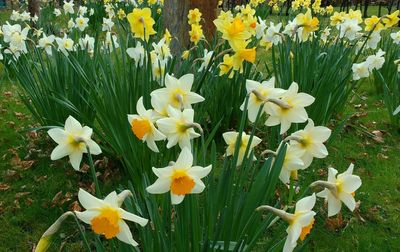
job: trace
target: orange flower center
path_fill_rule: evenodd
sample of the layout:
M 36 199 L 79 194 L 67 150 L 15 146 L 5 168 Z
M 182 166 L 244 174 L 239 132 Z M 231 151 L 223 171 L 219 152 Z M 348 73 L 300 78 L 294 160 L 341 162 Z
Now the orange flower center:
M 110 239 L 118 235 L 120 231 L 119 225 L 118 223 L 121 219 L 121 217 L 118 211 L 112 208 L 104 208 L 103 210 L 102 208 L 100 215 L 99 215 L 91 220 L 91 225 L 92 229 L 96 234 L 103 235 L 108 239 Z
M 304 241 L 305 237 L 309 234 L 312 228 L 315 221 L 314 218 L 313 218 L 309 224 L 309 225 L 306 226 L 302 228 L 302 230 L 300 236 L 301 241 Z
M 238 34 L 244 31 L 245 30 L 245 26 L 241 20 L 240 18 L 236 18 L 232 23 L 229 28 L 228 31 L 229 35 L 233 36 Z
M 253 29 L 255 29 L 257 24 L 258 23 L 254 22 L 250 24 L 250 27 Z
M 142 140 L 144 136 L 150 132 L 151 132 L 151 125 L 148 119 L 134 119 L 131 123 L 131 127 L 132 131 L 138 139 Z
M 185 195 L 191 192 L 194 187 L 195 184 L 193 179 L 187 175 L 186 171 L 182 170 L 177 170 L 173 173 L 172 177 L 172 181 L 171 186 L 170 188 L 172 193 L 176 195 Z

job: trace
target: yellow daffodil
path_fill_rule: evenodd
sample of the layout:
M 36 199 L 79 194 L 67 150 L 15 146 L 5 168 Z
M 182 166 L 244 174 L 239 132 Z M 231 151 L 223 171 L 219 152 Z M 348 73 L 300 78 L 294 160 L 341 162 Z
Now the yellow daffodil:
M 314 216 L 317 214 L 312 210 L 314 206 L 316 201 L 316 197 L 315 193 L 310 196 L 304 198 L 300 200 L 296 203 L 295 210 L 293 214 L 285 212 L 284 210 L 278 209 L 267 205 L 258 207 L 257 209 L 258 211 L 265 210 L 269 211 L 278 216 L 289 223 L 289 225 L 286 231 L 288 235 L 283 248 L 283 252 L 292 252 L 297 245 L 297 240 L 299 239 L 304 242 L 306 236 L 310 233 L 315 221 Z
M 72 166 L 75 170 L 79 170 L 81 161 L 83 156 L 83 153 L 87 153 L 87 147 L 88 147 L 92 155 L 97 155 L 101 153 L 101 150 L 97 143 L 94 142 L 91 138 L 93 130 L 87 126 L 82 127 L 82 126 L 76 119 L 70 116 L 66 119 L 64 129 L 58 128 L 49 129 L 48 134 L 58 145 L 51 153 L 51 160 L 55 160 L 60 159 L 68 155 Z
M 234 61 L 233 57 L 228 54 L 225 54 L 223 58 L 223 62 L 219 65 L 220 71 L 219 75 L 221 76 L 226 74 L 230 73 L 228 77 L 228 78 L 232 78 L 234 74 L 234 71 L 232 71 L 233 66 L 234 62 Z
M 159 152 L 158 148 L 155 142 L 156 141 L 164 140 L 166 137 L 155 127 L 154 123 L 158 118 L 156 114 L 153 110 L 146 110 L 143 104 L 143 97 L 140 97 L 137 103 L 136 108 L 138 114 L 132 115 L 128 115 L 128 120 L 131 126 L 132 131 L 138 139 L 143 141 L 147 143 L 147 145 L 151 150 L 155 152 Z
M 251 143 L 249 143 L 250 137 L 250 135 L 248 135 L 244 132 L 242 132 L 242 133 L 236 165 L 239 166 L 242 164 L 247 146 L 250 145 L 249 148 L 248 157 L 250 156 L 252 149 L 256 146 L 261 143 L 261 139 L 256 136 L 253 136 Z M 238 132 L 231 131 L 229 132 L 224 132 L 223 137 L 225 142 L 228 146 L 226 150 L 226 156 L 230 156 L 234 155 L 235 149 L 239 134 Z
M 165 41 L 166 44 L 169 45 L 172 39 L 173 38 L 168 29 L 165 29 L 164 37 Z
M 354 165 L 350 164 L 348 168 L 344 173 L 337 175 L 338 171 L 333 168 L 329 168 L 328 173 L 328 181 L 317 181 L 311 184 L 311 186 L 321 186 L 325 188 L 325 189 L 316 195 L 325 199 L 328 205 L 328 217 L 333 216 L 339 213 L 341 209 L 342 202 L 352 211 L 354 211 L 356 204 L 354 197 L 355 195 L 355 191 L 361 186 L 362 182 L 359 176 L 353 174 Z
M 202 28 L 202 26 L 197 24 L 192 24 L 191 26 L 191 30 L 189 32 L 190 41 L 197 45 L 198 43 L 204 36 Z
M 214 24 L 216 25 L 218 32 L 219 30 L 222 34 L 222 38 L 228 41 L 232 48 L 238 47 L 237 46 L 237 44 L 242 43 L 247 40 L 251 37 L 251 33 L 247 30 L 245 25 L 241 19 L 239 18 L 241 17 L 237 17 L 232 20 L 228 19 L 224 20 L 218 19 L 214 20 Z
M 150 35 L 156 34 L 156 32 L 153 27 L 155 23 L 154 19 L 151 16 L 151 9 L 149 8 L 142 8 L 144 9 L 135 8 L 131 13 L 127 15 L 127 18 L 130 24 L 131 31 L 134 35 L 134 37 L 140 38 L 147 41 L 149 40 Z
M 370 30 L 378 31 L 383 29 L 384 27 L 384 25 L 382 23 L 380 18 L 374 15 L 369 18 L 366 18 L 364 22 L 365 24 L 365 31 L 372 31 Z
M 303 40 L 301 41 L 306 41 L 309 37 L 311 33 L 317 30 L 319 25 L 319 21 L 317 17 L 312 17 L 310 8 L 309 8 L 305 14 L 301 13 L 296 16 L 295 21 L 297 25 L 300 28 L 298 29 L 299 37 Z
M 152 194 L 162 194 L 170 192 L 171 198 L 171 203 L 174 205 L 180 204 L 184 199 L 187 194 L 199 194 L 204 190 L 205 186 L 201 179 L 208 175 L 213 167 L 210 165 L 206 167 L 193 166 L 193 156 L 191 152 L 188 148 L 183 148 L 176 162 L 171 165 L 164 168 L 152 168 L 153 172 L 158 178 L 154 183 L 146 188 L 147 191 Z
M 188 21 L 188 23 L 189 25 L 198 24 L 200 23 L 202 14 L 199 10 L 198 8 L 194 8 L 196 9 L 189 10 L 188 17 L 187 15 Z
M 124 10 L 123 9 L 119 9 L 117 13 L 118 18 L 121 20 L 125 18 L 126 18 L 126 14 Z
M 342 23 L 344 21 L 345 17 L 346 14 L 343 12 L 334 12 L 334 13 L 330 18 L 331 23 L 330 21 L 331 26 L 337 26 L 337 25 Z
M 399 18 L 399 14 L 400 10 L 398 10 L 389 15 L 385 15 L 382 20 L 385 26 L 385 28 L 389 28 L 398 24 L 400 19 Z

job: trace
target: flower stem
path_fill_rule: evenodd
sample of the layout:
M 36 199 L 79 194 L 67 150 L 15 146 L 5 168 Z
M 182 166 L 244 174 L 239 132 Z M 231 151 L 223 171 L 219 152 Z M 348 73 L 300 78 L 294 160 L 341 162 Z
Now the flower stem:
M 90 151 L 89 147 L 87 145 L 87 152 L 88 156 L 89 164 L 93 179 L 93 181 L 95 184 L 96 195 L 98 198 L 102 198 L 102 195 L 100 189 L 99 183 L 97 179 L 96 172 L 93 161 Z
M 83 239 L 85 245 L 87 249 L 87 251 L 91 251 L 90 246 L 87 240 L 85 233 L 80 224 L 75 214 L 74 213 L 74 218 L 80 232 Z
M 289 191 L 288 202 L 289 207 L 292 203 L 294 194 L 294 182 L 293 182 L 294 180 L 290 177 Z

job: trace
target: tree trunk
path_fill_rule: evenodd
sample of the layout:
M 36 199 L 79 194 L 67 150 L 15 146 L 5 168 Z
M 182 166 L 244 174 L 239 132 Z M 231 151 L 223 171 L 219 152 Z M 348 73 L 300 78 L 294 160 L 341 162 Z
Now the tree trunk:
M 33 17 L 36 15 L 39 16 L 40 8 L 39 4 L 39 0 L 28 0 L 28 10 L 32 18 Z
M 174 38 L 177 38 L 172 40 L 170 45 L 171 51 L 173 55 L 180 55 L 185 48 L 189 45 L 189 36 L 188 34 L 189 28 L 187 16 L 190 8 L 190 0 L 166 0 L 164 3 L 164 15 L 163 19 L 165 26 L 169 31 Z
M 365 0 L 364 13 L 363 17 L 365 18 L 368 17 L 368 10 L 369 0 Z

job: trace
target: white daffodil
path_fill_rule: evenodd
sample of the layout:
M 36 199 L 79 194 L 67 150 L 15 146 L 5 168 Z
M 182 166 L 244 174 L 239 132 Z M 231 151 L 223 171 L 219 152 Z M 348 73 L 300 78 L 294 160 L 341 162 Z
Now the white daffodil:
M 261 19 L 261 17 L 258 17 L 258 21 L 256 27 L 256 38 L 259 39 L 263 37 L 266 27 L 267 29 L 266 21 Z
M 86 15 L 87 11 L 88 10 L 86 6 L 79 6 L 78 13 L 81 17 L 82 16 Z
M 147 191 L 152 194 L 163 194 L 170 191 L 172 205 L 181 204 L 186 194 L 199 194 L 204 190 L 205 186 L 201 179 L 208 175 L 213 167 L 210 165 L 206 167 L 193 166 L 193 156 L 188 148 L 183 148 L 176 162 L 171 165 L 164 168 L 152 168 L 154 174 L 158 177 L 155 183 L 146 188 Z
M 193 92 L 191 92 L 191 88 L 194 80 L 194 74 L 187 74 L 178 79 L 173 76 L 166 74 L 165 79 L 165 88 L 158 89 L 154 91 L 150 94 L 152 99 L 159 99 L 163 100 L 167 103 L 175 108 L 182 109 L 191 108 L 191 104 L 193 104 L 204 101 L 203 97 Z
M 370 72 L 375 69 L 375 70 L 379 70 L 383 65 L 385 61 L 384 54 L 386 53 L 380 49 L 379 49 L 377 53 L 375 55 L 371 55 L 367 57 L 366 61 L 365 61 L 368 66 L 368 68 Z
M 126 51 L 129 57 L 133 59 L 137 65 L 138 64 L 141 68 L 142 67 L 144 62 L 144 58 L 146 57 L 146 53 L 144 48 L 140 42 L 139 41 L 136 43 L 136 47 L 132 48 L 128 48 Z
M 378 44 L 379 43 L 381 39 L 380 30 L 376 31 L 373 31 L 368 39 L 366 43 L 366 49 L 376 49 Z
M 114 48 L 119 48 L 119 45 L 118 40 L 116 35 L 112 35 L 111 32 L 107 32 L 104 40 L 102 49 L 105 50 L 109 50 L 107 51 L 112 52 Z
M 73 0 L 69 1 L 64 1 L 63 9 L 64 9 L 65 14 L 69 13 L 70 14 L 74 14 L 74 4 Z
M 10 16 L 10 20 L 14 21 L 18 22 L 17 21 L 21 20 L 21 15 L 18 11 L 14 10 L 13 10 L 11 15 Z
M 331 29 L 328 27 L 326 27 L 321 33 L 321 37 L 320 35 L 321 40 L 325 43 L 327 42 L 329 35 L 330 37 L 330 33 Z
M 168 118 L 163 118 L 158 120 L 157 123 L 159 130 L 168 138 L 167 148 L 170 148 L 178 144 L 182 150 L 184 147 L 191 148 L 190 140 L 196 138 L 201 135 L 195 132 L 194 128 L 198 128 L 202 132 L 200 125 L 193 122 L 194 118 L 194 109 L 185 109 L 181 111 L 170 106 L 168 108 Z
M 124 210 L 120 207 L 122 203 L 115 191 L 112 192 L 104 198 L 104 201 L 93 196 L 84 190 L 80 188 L 78 195 L 79 202 L 86 210 L 82 212 L 75 211 L 76 216 L 82 221 L 90 225 L 93 232 L 100 235 L 104 235 L 106 239 L 111 239 L 115 237 L 123 242 L 137 247 L 138 243 L 133 238 L 129 227 L 126 223 L 125 220 L 131 221 L 137 223 L 142 226 L 145 226 L 148 222 L 148 220 Z
M 397 65 L 397 70 L 400 74 L 400 59 L 398 59 L 394 61 L 394 64 Z
M 312 210 L 314 206 L 316 201 L 316 197 L 315 193 L 310 196 L 305 197 L 296 203 L 295 211 L 293 214 L 285 212 L 284 210 L 279 209 L 269 206 L 261 206 L 257 208 L 258 211 L 262 210 L 266 210 L 271 212 L 289 223 L 289 225 L 286 231 L 288 235 L 284 245 L 283 252 L 292 252 L 297 245 L 298 238 L 299 239 L 304 242 L 305 237 L 310 233 L 315 221 L 314 216 L 317 214 Z
M 282 26 L 282 23 L 279 23 L 276 25 L 275 26 L 273 22 L 270 22 L 270 25 L 266 31 L 265 35 L 263 39 L 264 41 L 274 43 L 272 44 L 277 45 L 282 42 L 282 37 L 280 33 L 280 30 Z
M 75 27 L 79 29 L 80 31 L 84 31 L 88 26 L 89 18 L 86 18 L 82 16 L 80 16 L 75 19 Z
M 166 44 L 165 39 L 166 38 L 162 38 L 157 44 L 153 42 L 152 45 L 157 55 L 160 60 L 168 58 L 172 58 L 172 56 L 168 44 Z
M 61 15 L 62 14 L 60 10 L 60 9 L 55 8 L 53 12 L 53 14 L 57 17 Z
M 304 129 L 293 133 L 288 139 L 290 139 L 290 145 L 294 148 L 300 149 L 305 151 L 304 155 L 300 158 L 304 161 L 304 168 L 309 167 L 312 162 L 313 158 L 324 158 L 329 154 L 324 144 L 324 142 L 328 140 L 331 134 L 331 130 L 328 128 L 323 126 L 319 126 L 315 127 L 312 119 L 308 119 L 308 123 Z
M 390 36 L 393 40 L 394 43 L 398 45 L 400 45 L 400 31 L 393 33 L 390 34 Z
M 290 177 L 297 179 L 297 174 L 298 170 L 303 169 L 305 169 L 304 165 L 304 161 L 302 159 L 303 154 L 304 156 L 305 150 L 297 148 L 295 148 L 291 145 L 288 145 L 287 148 L 282 168 L 280 173 L 279 178 L 284 184 L 289 184 L 290 182 Z
M 79 45 L 82 50 L 88 50 L 86 51 L 90 54 L 93 54 L 94 52 L 95 38 L 90 36 L 87 34 L 86 33 L 85 37 L 79 39 Z
M 357 63 L 359 64 L 355 63 L 352 66 L 353 76 L 353 80 L 358 80 L 362 78 L 368 77 L 370 73 L 369 69 L 369 65 L 364 61 L 365 62 Z
M 146 110 L 143 104 L 143 97 L 140 97 L 137 103 L 136 108 L 138 114 L 128 115 L 128 120 L 131 126 L 132 131 L 138 139 L 142 141 L 147 143 L 147 145 L 151 150 L 155 152 L 159 152 L 158 148 L 155 142 L 156 141 L 164 140 L 166 137 L 156 128 L 154 124 L 157 119 L 156 113 L 152 110 Z
M 244 131 L 242 133 L 238 154 L 237 161 L 236 165 L 239 166 L 242 164 L 247 147 L 250 144 L 248 153 L 247 157 L 249 157 L 253 148 L 260 144 L 262 140 L 256 136 L 253 136 L 251 143 L 250 142 L 249 144 L 250 136 L 251 135 L 247 135 Z M 238 132 L 230 131 L 231 132 L 227 132 L 223 133 L 223 138 L 225 142 L 228 146 L 226 150 L 226 156 L 230 156 L 234 155 L 237 141 L 238 139 L 239 134 Z
M 111 32 L 112 28 L 114 25 L 114 23 L 110 17 L 110 19 L 104 18 L 103 17 L 102 31 L 107 31 Z
M 55 160 L 60 159 L 68 155 L 72 166 L 75 170 L 79 170 L 81 161 L 83 156 L 83 153 L 87 153 L 87 146 L 89 149 L 91 154 L 96 155 L 100 154 L 101 150 L 97 143 L 94 142 L 91 138 L 93 131 L 90 127 L 86 126 L 82 127 L 82 126 L 76 119 L 71 116 L 69 116 L 66 120 L 64 129 L 58 128 L 49 129 L 48 134 L 58 145 L 51 153 L 51 160 Z
M 362 182 L 359 176 L 353 174 L 354 164 L 350 164 L 348 168 L 344 173 L 337 175 L 338 171 L 333 168 L 329 168 L 328 173 L 328 181 L 317 181 L 311 184 L 311 186 L 321 186 L 326 188 L 317 194 L 317 196 L 324 198 L 328 205 L 328 217 L 333 216 L 340 212 L 342 204 L 342 202 L 352 211 L 354 211 L 356 204 L 354 197 L 355 195 L 355 191 L 361 186 Z
M 47 35 L 43 33 L 42 38 L 39 39 L 38 43 L 38 47 L 39 47 L 44 49 L 48 55 L 52 55 L 52 48 L 55 38 L 55 36 L 54 35 L 46 36 Z
M 362 29 L 358 24 L 358 19 L 354 18 L 355 19 L 347 19 L 343 22 L 338 25 L 337 24 L 337 29 L 338 29 L 340 33 L 339 36 L 341 38 L 345 37 L 349 39 L 351 41 L 357 38 L 356 37 L 357 32 L 361 31 Z
M 153 79 L 156 80 L 161 86 L 164 82 L 165 75 L 165 71 L 168 61 L 168 59 L 159 60 L 158 57 L 156 60 L 152 60 L 152 71 Z M 156 89 L 155 91 L 157 91 Z
M 198 68 L 198 72 L 200 72 L 207 68 L 209 65 L 211 61 L 212 56 L 214 52 L 213 51 L 209 51 L 206 49 L 204 49 L 204 54 L 203 58 L 201 58 L 199 59 L 203 62 L 202 63 L 199 69 Z
M 275 78 L 273 77 L 267 81 L 264 81 L 261 83 L 251 80 L 246 80 L 246 90 L 250 96 L 248 100 L 247 111 L 248 109 L 248 117 L 251 122 L 255 121 L 259 110 L 262 105 L 263 107 L 262 114 L 264 111 L 266 106 L 271 106 L 271 102 L 267 102 L 271 99 L 279 99 L 281 95 L 286 91 L 279 88 L 275 88 Z M 241 106 L 240 109 L 243 111 L 245 105 L 245 101 Z
M 298 27 L 296 22 L 294 21 L 288 21 L 288 23 L 285 27 L 283 32 L 281 33 L 285 34 L 294 39 L 296 34 L 296 32 L 299 27 Z
M 270 115 L 266 121 L 266 126 L 273 126 L 281 124 L 280 130 L 280 134 L 285 133 L 290 127 L 292 123 L 300 123 L 304 122 L 308 119 L 308 115 L 304 107 L 311 105 L 315 100 L 315 98 L 308 94 L 304 93 L 298 93 L 299 88 L 297 83 L 293 82 L 290 86 L 288 90 L 283 94 L 282 93 L 281 99 L 271 106 L 265 107 L 266 112 Z
M 20 16 L 20 20 L 24 22 L 30 21 L 31 20 L 31 16 L 29 12 L 25 11 L 23 11 Z
M 3 36 L 3 41 L 10 44 L 10 49 L 12 52 L 19 51 L 25 53 L 27 53 L 27 49 L 25 41 L 27 40 L 27 36 L 29 31 L 29 27 L 25 27 L 23 30 L 19 24 L 11 25 L 7 22 L 6 24 L 2 26 Z
M 63 38 L 55 38 L 56 41 L 58 45 L 58 50 L 62 52 L 64 55 L 68 56 L 69 54 L 68 52 L 74 51 L 74 42 L 72 39 L 68 38 L 66 34 L 65 34 Z

